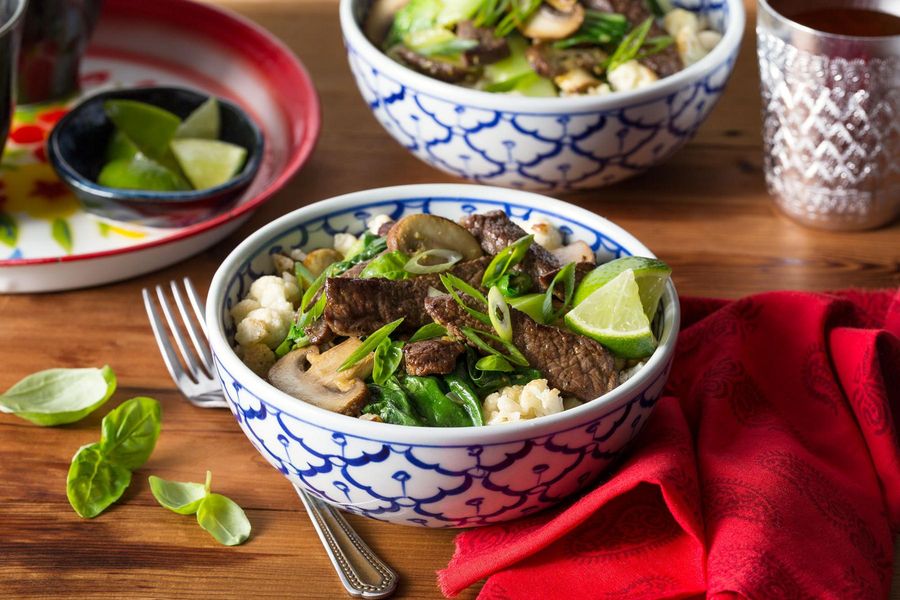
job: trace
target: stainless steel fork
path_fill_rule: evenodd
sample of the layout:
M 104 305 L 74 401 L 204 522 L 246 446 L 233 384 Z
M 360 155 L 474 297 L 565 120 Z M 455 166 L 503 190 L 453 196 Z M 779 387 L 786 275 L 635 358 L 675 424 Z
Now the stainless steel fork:
M 203 304 L 189 278 L 183 278 L 184 295 L 175 281 L 170 282 L 170 291 L 180 317 L 181 327 L 170 302 L 162 286 L 156 286 L 155 291 L 164 322 L 148 288 L 142 290 L 144 303 L 154 335 L 167 368 L 177 387 L 191 404 L 203 408 L 228 407 L 214 373 L 213 360 L 207 340 Z M 308 494 L 301 487 L 294 485 L 296 490 L 345 589 L 353 597 L 372 599 L 386 598 L 395 591 L 399 578 L 396 572 L 375 554 L 354 530 L 337 509 Z M 190 347 L 182 328 L 191 342 Z M 173 348 L 169 334 L 176 344 Z

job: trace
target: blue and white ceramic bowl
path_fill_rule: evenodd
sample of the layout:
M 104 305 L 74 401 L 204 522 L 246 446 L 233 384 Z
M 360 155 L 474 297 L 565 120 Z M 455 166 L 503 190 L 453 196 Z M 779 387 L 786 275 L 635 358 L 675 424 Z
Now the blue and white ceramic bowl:
M 630 177 L 668 158 L 695 133 L 720 97 L 732 70 L 739 49 L 745 21 L 743 0 L 674 0 L 673 5 L 705 15 L 712 27 L 723 33 L 723 39 L 711 53 L 693 65 L 644 89 L 605 96 L 565 98 L 530 98 L 483 92 L 445 83 L 420 74 L 388 58 L 365 37 L 359 26 L 371 0 L 340 0 L 340 19 L 350 66 L 364 100 L 387 131 L 418 158 L 444 171 L 477 182 L 544 191 L 558 191 L 596 188 Z
M 233 325 L 228 310 L 243 297 L 254 279 L 272 271 L 270 255 L 283 249 L 327 247 L 336 232 L 360 233 L 371 216 L 385 212 L 395 219 L 418 212 L 438 214 L 455 220 L 468 213 L 499 209 L 522 219 L 534 213 L 548 216 L 572 240 L 585 240 L 603 261 L 625 255 L 652 256 L 648 248 L 618 226 L 582 208 L 533 193 L 470 185 L 414 185 L 362 191 L 326 200 L 299 209 L 272 222 L 251 235 L 226 258 L 213 278 L 207 303 L 206 320 L 218 376 L 231 409 L 244 433 L 259 452 L 294 484 L 299 484 L 316 496 L 347 511 L 394 523 L 435 527 L 468 527 L 501 522 L 542 510 L 590 484 L 610 464 L 643 426 L 663 389 L 671 365 L 680 317 L 678 299 L 673 285 L 668 285 L 656 323 L 660 346 L 637 375 L 601 398 L 565 412 L 525 422 L 475 428 L 418 428 L 366 421 L 323 410 L 284 394 L 248 369 L 232 350 Z

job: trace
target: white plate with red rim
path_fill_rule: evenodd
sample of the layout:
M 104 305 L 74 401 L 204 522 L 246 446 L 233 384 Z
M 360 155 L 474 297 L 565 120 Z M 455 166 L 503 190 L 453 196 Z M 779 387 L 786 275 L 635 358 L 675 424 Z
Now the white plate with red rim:
M 196 89 L 234 101 L 252 116 L 263 132 L 267 144 L 260 172 L 243 195 L 230 209 L 212 219 L 179 229 L 154 229 L 124 222 L 107 221 L 84 212 L 47 163 L 43 148 L 48 133 L 67 108 L 58 106 L 22 107 L 17 112 L 0 170 L 0 293 L 41 292 L 80 288 L 112 282 L 157 270 L 203 250 L 231 233 L 290 179 L 309 157 L 320 129 L 320 109 L 315 89 L 303 65 L 286 46 L 260 27 L 231 12 L 187 0 L 107 0 L 81 69 L 82 96 L 111 88 L 153 85 L 172 85 Z

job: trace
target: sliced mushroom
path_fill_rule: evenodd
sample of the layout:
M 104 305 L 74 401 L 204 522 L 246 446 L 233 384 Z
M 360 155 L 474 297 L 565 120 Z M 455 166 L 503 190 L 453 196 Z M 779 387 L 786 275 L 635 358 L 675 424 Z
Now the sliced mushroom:
M 348 415 L 356 415 L 367 399 L 368 391 L 364 380 L 372 373 L 373 357 L 372 353 L 352 367 L 342 372 L 337 372 L 340 365 L 363 343 L 357 338 L 350 338 L 340 344 L 323 353 L 319 353 L 318 347 L 312 346 L 292 351 L 277 361 L 268 373 L 268 380 L 278 389 L 296 398 L 324 409 Z
M 570 12 L 574 7 L 578 3 L 577 0 L 545 0 L 549 5 L 558 11 L 563 12 Z
M 336 250 L 329 248 L 320 248 L 309 253 L 303 261 L 304 266 L 310 271 L 312 275 L 317 277 L 329 266 L 335 262 L 343 260 L 343 255 Z
M 596 78 L 589 72 L 582 68 L 574 68 L 554 78 L 554 82 L 565 95 L 575 95 L 580 94 L 596 86 L 600 85 L 601 81 Z
M 521 33 L 529 38 L 540 40 L 559 40 L 569 36 L 579 29 L 584 19 L 584 8 L 579 4 L 575 4 L 570 12 L 562 12 L 547 4 L 543 4 L 520 28 Z
M 472 260 L 483 255 L 481 246 L 474 236 L 461 226 L 448 219 L 434 215 L 424 214 L 413 214 L 400 219 L 391 229 L 387 237 L 387 247 L 391 250 L 399 250 L 409 255 L 413 255 L 422 251 L 439 248 L 453 250 L 459 252 L 465 261 Z
M 574 262 L 577 263 L 587 263 L 596 264 L 596 258 L 589 245 L 584 242 L 579 240 L 568 245 L 551 250 L 551 252 L 563 265 Z
M 373 44 L 380 46 L 384 41 L 393 23 L 396 13 L 407 4 L 410 0 L 375 0 L 372 4 L 365 18 L 363 29 L 366 36 Z

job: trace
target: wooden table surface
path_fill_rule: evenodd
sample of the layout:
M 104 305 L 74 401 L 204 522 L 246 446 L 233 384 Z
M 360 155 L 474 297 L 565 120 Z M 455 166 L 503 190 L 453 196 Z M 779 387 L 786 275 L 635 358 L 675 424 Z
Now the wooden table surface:
M 65 482 L 69 461 L 78 447 L 98 438 L 100 413 L 67 427 L 39 428 L 9 415 L 0 415 L 0 598 L 67 594 L 72 597 L 219 597 L 340 598 L 344 595 L 305 513 L 288 482 L 253 449 L 228 412 L 190 408 L 175 391 L 157 351 L 140 302 L 140 288 L 188 275 L 204 289 L 218 264 L 243 237 L 274 218 L 306 203 L 359 189 L 414 182 L 447 182 L 455 180 L 419 162 L 393 141 L 376 122 L 357 93 L 346 64 L 339 31 L 336 3 L 305 0 L 218 0 L 270 29 L 304 60 L 318 88 L 324 112 L 322 134 L 312 159 L 296 178 L 239 231 L 209 251 L 158 273 L 100 288 L 56 294 L 0 296 L 0 389 L 41 368 L 112 365 L 121 385 L 109 407 L 134 395 L 154 395 L 164 406 L 163 432 L 151 460 L 138 472 L 123 499 L 95 520 L 81 520 L 66 503 Z M 771 289 L 823 290 L 848 287 L 886 287 L 900 284 L 900 224 L 867 233 L 823 233 L 802 228 L 777 214 L 764 189 L 752 1 L 748 1 L 748 25 L 741 56 L 725 96 L 693 141 L 665 164 L 645 175 L 607 189 L 566 197 L 614 221 L 633 233 L 673 267 L 675 281 L 682 294 L 734 297 Z M 206 469 L 212 470 L 214 488 L 244 506 L 253 525 L 253 537 L 243 546 L 228 549 L 216 544 L 194 521 L 158 507 L 145 480 L 150 473 L 169 479 L 201 481 Z M 438 598 L 434 572 L 446 564 L 453 551 L 453 532 L 413 529 L 349 517 L 375 550 L 398 569 L 403 579 L 397 598 Z M 461 596 L 475 597 L 477 585 Z

